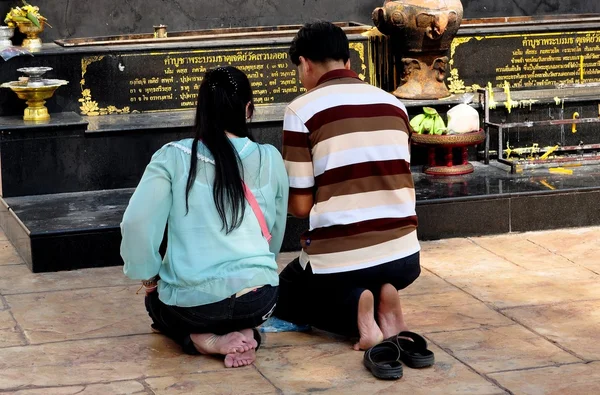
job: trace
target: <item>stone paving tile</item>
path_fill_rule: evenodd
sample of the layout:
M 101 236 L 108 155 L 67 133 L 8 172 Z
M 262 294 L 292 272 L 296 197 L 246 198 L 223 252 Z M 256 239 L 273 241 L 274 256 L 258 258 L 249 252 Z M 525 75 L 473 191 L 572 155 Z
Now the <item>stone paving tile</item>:
M 171 377 L 151 378 L 145 380 L 151 389 L 156 395 L 169 394 L 212 394 L 216 395 L 225 394 L 278 394 L 277 389 L 266 380 L 253 366 L 229 370 L 224 370 L 191 375 Z
M 520 323 L 553 341 L 565 348 L 588 360 L 600 360 L 600 344 L 599 340 L 600 330 L 600 300 L 583 302 L 569 303 L 563 304 L 510 309 L 504 310 L 505 314 L 512 317 Z
M 4 238 L 0 238 L 0 265 L 9 265 L 20 264 L 25 263 L 11 243 Z
M 542 270 L 512 271 L 491 271 L 485 275 L 477 275 L 458 277 L 451 277 L 445 273 L 441 275 L 447 277 L 450 282 L 483 301 L 491 304 L 498 308 L 503 308 L 530 305 L 558 303 L 582 300 L 600 299 L 599 276 L 584 268 L 574 266 L 569 268 L 559 268 Z
M 20 265 L 16 266 L 0 266 L 0 293 L 5 295 L 14 294 L 90 288 L 96 287 L 101 288 L 112 286 L 116 286 L 132 284 L 139 284 L 139 282 L 130 280 L 122 273 L 122 267 L 116 267 L 98 268 L 70 271 L 66 271 L 50 273 L 32 273 L 26 265 Z
M 593 228 L 588 228 L 561 230 L 552 232 L 536 232 L 526 234 L 527 239 L 532 241 L 547 249 L 568 259 L 578 264 L 600 273 L 600 226 Z
M 464 292 L 455 288 L 453 292 L 425 295 L 410 296 L 401 298 L 406 322 L 411 329 L 424 333 L 478 328 L 480 327 L 513 325 L 512 321 Z
M 262 333 L 263 342 L 261 347 L 268 348 L 272 348 L 290 346 L 299 346 L 323 344 L 334 343 L 347 343 L 348 347 L 351 347 L 354 343 L 347 338 L 313 328 L 306 332 L 292 332 L 270 333 Z
M 414 283 L 399 292 L 401 297 L 417 295 L 444 293 L 455 291 L 457 288 L 453 286 L 439 277 L 422 267 L 421 275 L 414 281 Z M 420 264 L 423 264 L 422 259 Z
M 0 311 L 0 348 L 22 345 L 27 344 L 23 335 L 17 327 L 17 324 L 8 310 Z
M 145 377 L 176 376 L 212 371 L 225 371 L 222 360 L 210 357 L 184 355 L 178 345 L 158 334 L 152 334 L 54 343 L 0 349 L 0 390 L 18 389 L 30 386 L 44 387 L 81 385 L 89 383 L 108 382 L 123 380 L 134 380 Z
M 148 393 L 141 383 L 134 381 L 123 381 L 120 382 L 74 386 L 47 388 L 39 388 L 20 390 L 9 393 L 16 395 L 38 395 L 42 394 L 47 395 L 107 395 L 146 394 Z
M 135 295 L 138 285 L 124 287 L 97 288 L 82 290 L 13 295 L 5 296 L 15 318 L 32 344 L 79 339 L 106 337 L 136 334 L 150 333 L 150 319 L 144 308 L 143 295 Z
M 502 385 L 516 394 L 529 395 L 558 395 L 573 394 L 582 395 L 587 394 L 591 395 L 600 393 L 600 362 L 588 364 L 576 364 L 557 367 L 551 367 L 521 371 L 505 372 L 492 374 L 489 376 L 496 380 Z
M 485 373 L 545 366 L 557 364 L 577 362 L 582 361 L 537 335 L 518 325 L 488 328 L 431 334 L 427 335 L 437 344 L 450 352 L 456 357 L 479 372 Z
M 332 394 L 366 394 L 383 393 L 396 394 L 400 393 L 417 394 L 504 394 L 503 390 L 487 381 L 435 346 L 431 348 L 436 355 L 436 365 L 431 368 L 419 370 L 405 369 L 403 379 L 396 381 L 384 381 L 374 378 L 364 367 L 362 363 L 363 353 L 351 350 L 347 345 L 333 344 L 323 344 L 310 346 L 265 349 L 256 363 L 257 368 L 265 377 L 285 394 L 302 394 L 312 392 Z
M 567 259 L 551 252 L 547 249 L 528 240 L 525 235 L 504 235 L 500 236 L 475 238 L 471 240 L 479 246 L 517 265 L 526 269 L 541 269 L 567 267 L 572 267 L 574 263 Z
M 449 280 L 457 277 L 461 278 L 470 277 L 488 277 L 491 272 L 524 273 L 525 269 L 514 264 L 486 250 L 467 239 L 448 239 L 429 243 L 423 243 L 423 248 L 421 254 L 421 265 L 442 278 Z

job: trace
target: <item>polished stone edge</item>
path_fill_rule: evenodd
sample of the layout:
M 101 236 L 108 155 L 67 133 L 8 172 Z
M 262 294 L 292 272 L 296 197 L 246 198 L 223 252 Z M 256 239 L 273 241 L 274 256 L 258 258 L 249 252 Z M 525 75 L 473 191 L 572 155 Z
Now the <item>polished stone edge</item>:
M 444 204 L 421 204 L 417 206 L 416 211 L 419 223 L 417 231 L 420 240 L 435 240 L 451 238 L 490 235 L 503 234 L 511 232 L 511 225 L 510 197 L 500 199 L 480 199 L 476 201 L 468 200 L 448 202 Z
M 525 197 L 506 197 L 499 199 L 486 199 L 454 201 L 443 204 L 421 204 L 416 207 L 419 220 L 418 234 L 420 240 L 435 240 L 451 238 L 502 234 L 517 232 L 600 225 L 600 211 L 595 204 L 600 196 L 600 190 L 591 192 L 557 193 Z M 42 236 L 41 232 L 35 235 L 26 235 L 24 228 L 11 215 L 4 200 L 0 212 L 0 224 L 6 232 L 8 238 L 15 246 L 33 272 L 48 272 L 95 267 L 117 266 L 122 264 L 119 252 L 121 237 L 120 230 L 117 226 L 109 228 L 59 231 Z M 282 252 L 300 250 L 299 237 L 308 227 L 308 221 L 289 217 Z M 557 206 L 564 208 L 566 204 L 567 210 L 564 215 L 572 215 L 570 220 L 562 221 L 558 215 L 544 215 L 547 207 Z M 532 201 L 542 199 L 544 204 L 538 205 Z M 582 214 L 586 219 L 582 223 Z
M 524 36 L 536 33 L 546 33 L 559 32 L 576 31 L 593 30 L 598 29 L 598 21 L 583 21 L 578 23 L 560 24 L 542 24 L 530 26 L 519 25 L 517 26 L 507 26 L 503 27 L 495 26 L 488 27 L 482 26 L 477 27 L 461 26 L 457 34 L 457 37 L 489 35 L 499 35 L 503 34 L 507 35 L 512 34 L 518 34 Z
M 499 194 L 494 194 L 471 196 L 450 197 L 425 200 L 417 200 L 416 204 L 417 206 L 442 204 L 451 203 L 457 203 L 471 201 L 479 201 L 503 199 L 511 199 L 525 197 L 530 197 L 556 195 L 592 192 L 600 191 L 600 186 L 594 186 L 592 187 L 571 188 L 558 190 L 546 190 L 522 192 L 514 192 Z
M 291 44 L 294 37 L 291 35 L 287 37 L 278 37 L 255 39 L 235 39 L 217 40 L 193 41 L 170 43 L 136 44 L 124 44 L 88 46 L 82 46 L 64 47 L 54 43 L 44 43 L 42 49 L 34 54 L 36 57 L 61 55 L 61 56 L 77 54 L 96 54 L 120 52 L 140 52 L 160 50 L 190 50 L 208 48 L 224 48 L 233 47 L 235 48 L 260 45 L 265 46 L 277 44 Z M 368 41 L 367 37 L 360 34 L 348 34 L 348 38 L 350 42 L 363 41 Z
M 161 129 L 184 128 L 194 126 L 195 122 L 195 110 L 175 110 L 173 111 L 157 112 L 130 114 L 110 115 L 90 117 L 84 117 L 89 124 L 86 133 L 103 133 L 155 129 Z M 283 121 L 284 114 L 287 103 L 282 104 L 264 105 L 260 105 L 256 107 L 254 116 L 250 122 L 250 126 L 263 123 Z
M 116 229 L 110 232 L 96 232 L 76 233 L 69 235 L 31 239 L 32 264 L 30 268 L 34 273 L 51 272 L 89 268 L 116 266 L 120 266 L 124 264 L 120 255 L 121 233 L 120 229 Z
M 4 199 L 0 197 L 0 226 L 3 230 L 7 238 L 13 245 L 19 254 L 23 259 L 29 268 L 32 269 L 33 265 L 33 259 L 31 242 L 29 230 L 27 228 L 10 208 Z
M 74 112 L 62 112 L 60 113 L 51 113 L 51 120 L 38 122 L 32 121 L 24 121 L 22 116 L 4 116 L 0 117 L 0 131 L 5 132 L 9 132 L 30 131 L 34 129 L 59 128 L 80 128 L 82 127 L 87 128 L 89 122 Z
M 550 195 L 541 195 L 517 196 L 511 198 L 511 231 L 518 232 L 549 230 L 564 228 L 595 226 L 600 225 L 600 207 L 598 203 L 600 199 L 600 189 L 581 191 L 570 193 L 561 193 Z

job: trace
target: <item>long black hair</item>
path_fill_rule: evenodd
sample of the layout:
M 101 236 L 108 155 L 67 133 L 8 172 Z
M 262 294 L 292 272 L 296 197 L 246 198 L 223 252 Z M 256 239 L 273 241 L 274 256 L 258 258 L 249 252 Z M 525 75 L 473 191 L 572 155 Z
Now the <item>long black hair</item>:
M 253 141 L 253 137 L 249 132 L 246 120 L 253 114 L 252 91 L 250 83 L 246 75 L 235 67 L 227 66 L 209 70 L 205 75 L 199 90 L 194 140 L 192 145 L 191 162 L 186 188 L 186 209 L 189 213 L 189 195 L 194 183 L 197 172 L 197 155 L 199 139 L 210 150 L 215 162 L 215 174 L 213 188 L 213 196 L 216 208 L 223 225 L 222 229 L 229 233 L 240 226 L 245 212 L 245 199 L 243 185 L 243 166 L 238 153 L 227 136 L 226 131 L 238 137 L 246 137 Z M 248 102 L 250 106 L 247 113 Z

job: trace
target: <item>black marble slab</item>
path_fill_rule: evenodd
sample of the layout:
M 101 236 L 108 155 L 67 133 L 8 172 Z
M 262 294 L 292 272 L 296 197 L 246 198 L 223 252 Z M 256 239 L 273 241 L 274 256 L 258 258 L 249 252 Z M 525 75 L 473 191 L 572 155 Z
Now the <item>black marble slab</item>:
M 440 201 L 436 204 L 426 201 L 419 201 L 416 210 L 419 222 L 418 235 L 420 240 L 429 240 L 501 234 L 511 232 L 510 198 L 481 198 L 469 200 L 446 199 L 445 203 Z
M 600 222 L 600 190 L 592 190 L 573 193 L 564 193 L 548 195 L 524 196 L 515 196 L 511 201 L 511 216 L 512 220 L 511 227 L 512 231 L 519 232 L 574 227 L 597 226 Z
M 50 129 L 56 129 L 68 127 L 87 128 L 88 122 L 83 117 L 73 112 L 61 112 L 59 113 L 52 113 L 50 120 L 44 121 L 24 121 L 22 115 L 12 116 L 0 117 L 0 133 L 26 131 L 33 129 L 41 130 Z
M 2 196 L 8 197 L 89 191 L 109 189 L 131 188 L 136 186 L 152 155 L 166 143 L 186 138 L 193 137 L 193 113 L 180 111 L 170 119 L 169 114 L 135 114 L 119 116 L 95 117 L 85 117 L 84 121 L 70 125 L 58 125 L 54 128 L 22 128 L 17 131 L 0 133 L 0 147 L 2 179 Z M 281 150 L 281 122 L 251 122 L 249 127 L 258 142 L 272 144 Z M 95 131 L 86 133 L 89 121 Z M 123 127 L 123 117 L 127 123 Z M 113 119 L 116 124 L 109 122 Z
M 424 204 L 443 203 L 454 201 L 505 198 L 517 196 L 555 194 L 559 192 L 588 191 L 600 190 L 600 166 L 596 165 L 569 167 L 563 169 L 573 171 L 573 174 L 554 174 L 550 168 L 542 168 L 526 170 L 521 173 L 511 174 L 504 169 L 494 165 L 487 166 L 474 162 L 475 171 L 469 175 L 446 177 L 437 177 L 424 174 L 419 167 L 413 167 L 413 173 L 418 205 Z
M 419 239 L 430 240 L 582 226 L 600 225 L 600 207 L 597 203 L 600 196 L 600 164 L 573 168 L 573 175 L 555 174 L 539 169 L 512 175 L 491 166 L 477 165 L 474 173 L 466 176 L 448 177 L 432 177 L 415 171 Z M 34 271 L 52 271 L 122 264 L 119 256 L 120 234 L 119 224 L 133 190 L 129 188 L 111 190 L 6 198 L 0 206 L 0 225 Z M 289 217 L 282 251 L 295 251 L 299 249 L 299 237 L 308 227 L 307 221 Z
M 18 67 L 48 66 L 53 68 L 45 77 L 68 80 L 71 84 L 60 88 L 48 102 L 47 106 L 51 112 L 74 111 L 84 115 L 97 115 L 104 116 L 116 113 L 130 113 L 186 109 L 195 107 L 197 92 L 205 71 L 215 66 L 230 65 L 239 67 L 246 72 L 252 82 L 256 104 L 270 104 L 287 102 L 302 92 L 295 67 L 288 59 L 289 46 L 296 32 L 290 30 L 285 37 L 269 37 L 267 33 L 261 39 L 241 37 L 229 40 L 209 39 L 178 43 L 163 42 L 152 44 L 114 45 L 101 45 L 81 47 L 62 47 L 55 44 L 46 44 L 32 57 L 15 57 L 0 69 L 0 81 L 16 81 L 19 76 Z M 350 34 L 352 64 L 354 69 L 368 80 L 370 76 L 370 59 L 368 38 L 359 34 Z M 0 90 L 0 116 L 18 115 L 24 107 L 9 90 Z M 367 30 L 369 26 L 356 28 L 361 32 Z
M 26 226 L 32 238 L 38 237 L 89 231 L 98 232 L 104 229 L 109 230 L 119 226 L 122 216 L 134 189 L 117 189 L 111 190 L 58 194 L 9 198 L 4 199 L 9 208 L 15 213 Z
M 154 129 L 183 128 L 189 128 L 195 124 L 195 110 L 183 110 L 181 111 L 170 111 L 151 113 L 124 114 L 100 116 L 83 116 L 89 124 L 86 133 L 101 133 L 131 131 L 146 131 Z M 276 122 L 282 123 L 286 104 L 274 104 L 272 105 L 260 105 L 256 106 L 254 114 L 250 122 L 252 128 L 260 123 Z

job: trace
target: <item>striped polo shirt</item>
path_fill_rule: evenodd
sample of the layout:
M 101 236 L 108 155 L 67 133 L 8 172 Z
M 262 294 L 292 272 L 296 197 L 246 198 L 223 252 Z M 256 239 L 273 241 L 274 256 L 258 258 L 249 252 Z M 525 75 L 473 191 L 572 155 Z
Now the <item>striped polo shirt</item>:
M 342 69 L 326 73 L 315 88 L 295 100 L 287 107 L 284 120 L 283 154 L 290 183 L 290 194 L 313 194 L 315 203 L 310 213 L 310 229 L 301 237 L 302 251 L 300 260 L 304 268 L 309 261 L 313 272 L 322 274 L 352 271 L 371 267 L 409 256 L 420 250 L 417 234 L 416 200 L 413 180 L 410 170 L 409 123 L 405 106 L 394 96 L 360 80 L 354 71 Z

